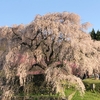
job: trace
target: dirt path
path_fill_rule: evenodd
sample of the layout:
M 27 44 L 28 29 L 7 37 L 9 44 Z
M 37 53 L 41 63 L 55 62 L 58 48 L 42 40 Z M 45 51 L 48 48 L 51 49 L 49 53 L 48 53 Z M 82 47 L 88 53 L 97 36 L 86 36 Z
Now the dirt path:
M 74 92 L 70 95 L 68 96 L 68 100 L 71 100 L 74 95 L 75 95 L 76 91 Z

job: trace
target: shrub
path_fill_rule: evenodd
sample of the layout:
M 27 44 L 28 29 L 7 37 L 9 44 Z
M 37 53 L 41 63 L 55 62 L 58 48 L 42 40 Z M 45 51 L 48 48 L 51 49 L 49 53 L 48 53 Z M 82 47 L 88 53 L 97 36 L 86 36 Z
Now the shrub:
M 86 88 L 86 90 L 93 90 L 93 84 L 95 84 L 95 91 L 100 92 L 100 80 L 90 79 L 87 79 L 83 80 L 83 82 Z

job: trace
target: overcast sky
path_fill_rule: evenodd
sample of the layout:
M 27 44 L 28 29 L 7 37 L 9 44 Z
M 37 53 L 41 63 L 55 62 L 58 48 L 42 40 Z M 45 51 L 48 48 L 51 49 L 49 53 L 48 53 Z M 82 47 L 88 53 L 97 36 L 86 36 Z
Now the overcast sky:
M 92 25 L 92 27 L 88 30 L 90 31 L 93 27 L 96 30 L 100 29 L 100 0 L 0 0 L 0 26 L 6 26 L 4 25 L 11 26 L 14 24 L 28 24 L 32 21 L 33 21 L 35 16 L 38 14 L 43 15 L 50 12 L 50 13 L 55 12 L 61 12 L 66 11 L 70 12 L 75 13 L 81 16 L 81 21 L 82 23 L 86 22 L 90 22 Z

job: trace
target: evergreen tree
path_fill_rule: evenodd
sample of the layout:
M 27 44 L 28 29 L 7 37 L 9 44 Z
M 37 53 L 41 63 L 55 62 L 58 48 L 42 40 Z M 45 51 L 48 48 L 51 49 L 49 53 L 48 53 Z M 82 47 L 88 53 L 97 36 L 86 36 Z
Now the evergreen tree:
M 100 31 L 98 30 L 96 34 L 96 40 L 99 40 L 100 42 Z
M 92 39 L 96 40 L 96 34 L 94 29 L 92 29 L 92 31 L 90 33 Z

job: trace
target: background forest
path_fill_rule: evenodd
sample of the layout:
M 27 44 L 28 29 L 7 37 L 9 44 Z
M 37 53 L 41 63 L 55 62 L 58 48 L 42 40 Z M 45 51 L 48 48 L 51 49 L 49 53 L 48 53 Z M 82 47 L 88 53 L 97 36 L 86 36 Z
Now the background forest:
M 100 31 L 99 30 L 95 31 L 93 28 L 92 31 L 90 33 L 92 39 L 95 40 L 100 41 Z

